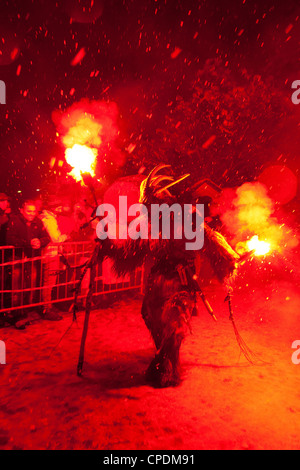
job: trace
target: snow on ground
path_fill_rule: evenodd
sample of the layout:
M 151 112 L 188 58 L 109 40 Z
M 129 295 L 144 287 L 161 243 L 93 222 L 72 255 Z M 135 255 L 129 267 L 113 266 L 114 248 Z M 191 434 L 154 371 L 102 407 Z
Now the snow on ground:
M 71 314 L 65 313 L 62 322 L 37 321 L 21 332 L 9 327 L 0 330 L 0 338 L 7 343 L 7 365 L 0 366 L 1 381 L 0 402 L 0 447 L 4 449 L 86 449 L 125 450 L 276 449 L 300 449 L 300 367 L 292 363 L 292 342 L 299 338 L 300 294 L 292 282 L 274 280 L 268 284 L 260 283 L 260 287 L 237 290 L 233 303 L 238 329 L 245 341 L 266 363 L 251 366 L 240 353 L 228 315 L 227 306 L 224 302 L 225 292 L 219 285 L 213 284 L 205 289 L 219 321 L 215 324 L 200 303 L 198 316 L 192 319 L 192 334 L 185 339 L 181 351 L 183 382 L 177 388 L 155 389 L 146 383 L 144 373 L 155 352 L 150 336 L 140 316 L 141 298 L 140 294 L 131 294 L 115 303 L 109 308 L 92 311 L 85 361 L 83 378 L 75 376 L 84 314 L 79 313 L 78 324 L 74 324 L 57 348 L 53 350 L 71 322 Z

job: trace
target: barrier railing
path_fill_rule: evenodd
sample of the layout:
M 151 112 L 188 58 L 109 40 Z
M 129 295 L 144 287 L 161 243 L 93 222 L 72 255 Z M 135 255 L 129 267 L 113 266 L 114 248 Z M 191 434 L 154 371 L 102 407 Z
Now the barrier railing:
M 93 242 L 64 242 L 66 243 L 49 245 L 43 252 L 41 257 L 27 258 L 25 250 L 10 246 L 0 247 L 0 316 L 5 312 L 16 311 L 74 300 L 74 293 L 85 265 L 89 259 L 95 246 Z M 124 278 L 116 278 L 111 271 L 109 260 L 97 265 L 94 296 L 134 289 L 142 289 L 143 281 L 143 269 L 139 269 Z M 82 282 L 78 300 L 86 297 L 89 285 L 89 271 Z

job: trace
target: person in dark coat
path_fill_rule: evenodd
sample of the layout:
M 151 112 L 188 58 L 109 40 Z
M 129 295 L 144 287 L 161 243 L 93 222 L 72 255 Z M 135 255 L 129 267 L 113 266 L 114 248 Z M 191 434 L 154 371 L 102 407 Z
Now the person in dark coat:
M 22 248 L 24 255 L 29 258 L 41 256 L 41 249 L 47 246 L 51 241 L 50 237 L 41 220 L 37 216 L 37 209 L 34 201 L 26 201 L 22 207 L 19 214 L 12 216 L 8 224 L 6 239 L 6 244 L 14 246 L 18 248 Z
M 35 303 L 40 300 L 41 296 L 39 289 L 35 290 L 35 288 L 41 285 L 41 260 L 31 261 L 32 258 L 40 257 L 42 253 L 42 248 L 45 248 L 51 241 L 50 237 L 42 222 L 37 216 L 37 210 L 35 202 L 28 200 L 22 206 L 20 213 L 11 217 L 8 224 L 6 238 L 6 244 L 16 247 L 14 256 L 14 260 L 20 260 L 20 262 L 13 265 L 12 270 L 12 288 L 13 292 L 12 299 L 12 306 L 17 308 L 21 306 L 21 300 L 23 305 Z M 32 289 L 29 294 L 25 292 L 22 297 L 21 289 Z M 19 308 L 15 312 L 21 312 Z M 21 324 L 18 321 L 16 325 Z
M 9 201 L 9 197 L 4 193 L 0 193 L 0 246 L 4 246 L 6 243 L 6 232 L 9 219 L 9 210 L 10 206 Z
M 9 219 L 10 215 L 10 208 L 9 197 L 4 193 L 0 193 L 0 247 L 6 246 L 6 233 Z M 7 284 L 7 268 L 1 265 L 6 262 L 7 250 L 0 250 L 0 310 L 4 310 L 3 309 L 6 305 L 5 293 L 4 295 L 1 290 L 5 290 L 10 287 Z M 2 311 L 0 314 L 0 327 L 5 325 L 4 315 Z

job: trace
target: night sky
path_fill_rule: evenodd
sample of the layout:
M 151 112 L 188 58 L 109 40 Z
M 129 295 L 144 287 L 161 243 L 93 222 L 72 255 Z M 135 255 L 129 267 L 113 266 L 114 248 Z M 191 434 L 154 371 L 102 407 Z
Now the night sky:
M 118 144 L 126 162 L 117 175 L 136 173 L 143 165 L 147 168 L 159 160 L 173 162 L 175 166 L 193 171 L 197 177 L 208 176 L 224 186 L 237 185 L 256 177 L 266 164 L 286 163 L 296 175 L 299 164 L 299 108 L 291 103 L 291 83 L 299 77 L 300 4 L 298 0 L 236 1 L 117 0 L 55 1 L 43 0 L 0 0 L 0 79 L 5 81 L 7 88 L 7 104 L 0 106 L 1 170 L 0 189 L 15 197 L 18 190 L 28 194 L 55 179 L 60 171 L 63 178 L 69 169 L 66 164 L 61 169 L 48 167 L 52 157 L 63 160 L 63 149 L 51 115 L 56 110 L 63 111 L 81 99 L 113 101 L 118 105 L 120 137 Z M 238 132 L 220 129 L 220 115 L 228 114 L 228 106 L 233 126 L 241 112 L 246 112 L 239 124 L 243 138 L 237 138 Z M 209 67 L 208 74 L 214 78 L 219 87 L 214 96 L 203 101 L 198 87 L 210 86 L 213 80 L 205 78 L 206 64 L 217 64 Z M 230 83 L 245 97 L 254 98 L 241 111 L 239 98 L 235 92 L 236 102 L 232 102 Z M 112 182 L 117 173 L 106 169 L 108 179 Z M 223 77 L 226 81 L 223 112 Z M 205 155 L 207 138 L 211 140 Z M 259 94 L 253 83 L 258 83 Z M 135 151 L 128 152 L 130 144 Z

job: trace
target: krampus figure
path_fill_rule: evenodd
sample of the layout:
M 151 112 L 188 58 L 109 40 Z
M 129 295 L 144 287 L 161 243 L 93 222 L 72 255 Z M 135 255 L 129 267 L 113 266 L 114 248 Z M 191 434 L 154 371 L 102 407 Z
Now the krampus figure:
M 223 236 L 213 230 L 204 223 L 204 231 L 205 243 L 204 248 L 199 252 L 185 250 L 185 239 L 127 240 L 123 242 L 113 240 L 97 241 L 97 247 L 90 265 L 91 272 L 96 260 L 100 262 L 106 257 L 112 258 L 116 272 L 120 275 L 144 264 L 147 275 L 146 280 L 145 294 L 142 307 L 142 315 L 146 325 L 152 336 L 157 350 L 156 354 L 147 371 L 147 378 L 154 386 L 161 387 L 174 386 L 180 383 L 180 369 L 179 356 L 181 344 L 189 329 L 191 318 L 196 307 L 197 298 L 200 294 L 209 312 L 213 315 L 211 308 L 204 297 L 197 280 L 197 274 L 195 266 L 204 255 L 208 258 L 215 273 L 222 282 L 232 275 L 239 260 L 238 256 L 225 240 Z M 182 195 L 178 190 L 175 196 L 177 184 L 189 175 L 185 175 L 176 180 L 171 176 L 159 173 L 167 169 L 167 165 L 160 165 L 154 169 L 142 183 L 140 190 L 140 203 L 146 205 L 151 214 L 151 205 L 165 203 L 171 205 L 175 202 L 180 204 L 189 203 L 191 195 L 186 190 Z M 87 301 L 87 311 L 90 307 L 93 284 L 93 278 L 91 274 L 91 284 L 90 295 Z M 84 342 L 83 340 L 79 365 L 79 373 L 81 373 L 83 358 Z M 88 314 L 85 321 L 87 330 Z
M 192 315 L 196 308 L 198 294 L 203 295 L 197 280 L 195 265 L 200 256 L 199 252 L 185 250 L 185 240 L 170 239 L 156 242 L 152 251 L 155 253 L 142 307 L 142 316 L 154 340 L 157 352 L 147 372 L 148 378 L 154 385 L 163 387 L 177 385 L 180 381 L 180 372 L 179 353 L 181 344 L 188 330 Z M 184 179 L 187 174 L 175 181 L 169 176 L 157 176 L 163 165 L 155 168 L 141 186 L 140 202 L 148 206 L 149 213 L 151 210 L 151 204 L 166 202 L 170 205 L 176 202 L 183 204 L 192 197 L 187 190 L 183 195 L 172 196 L 169 189 Z M 222 280 L 233 273 L 239 257 L 226 242 L 223 236 L 212 230 L 204 223 L 205 241 L 205 246 L 202 251 L 207 255 L 217 276 Z M 207 302 L 206 306 L 212 311 Z M 162 246 L 157 246 L 158 242 Z

